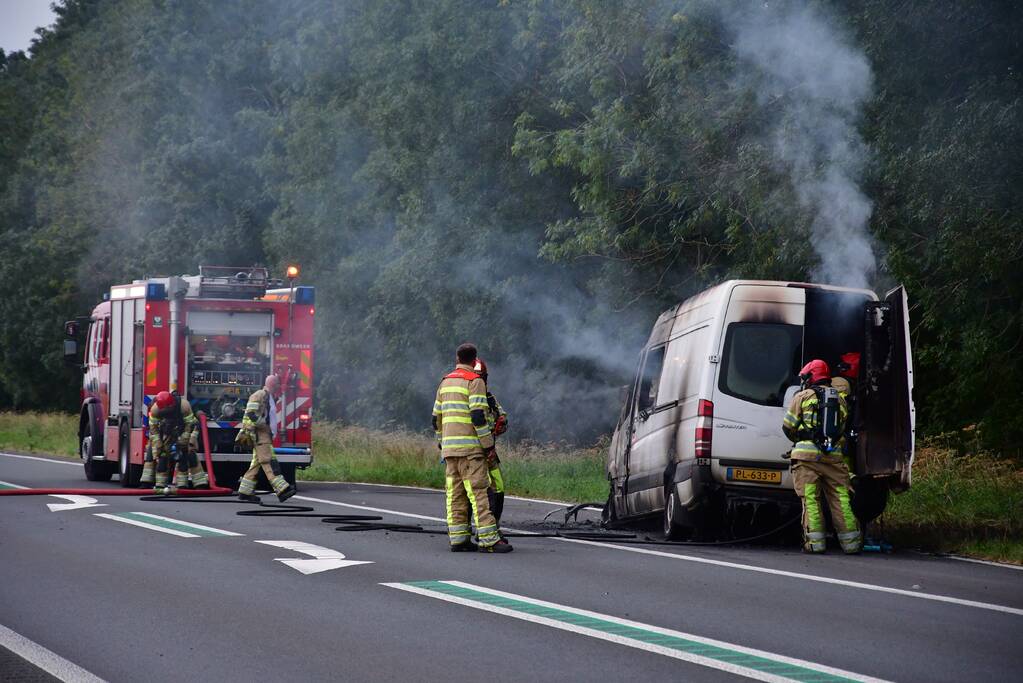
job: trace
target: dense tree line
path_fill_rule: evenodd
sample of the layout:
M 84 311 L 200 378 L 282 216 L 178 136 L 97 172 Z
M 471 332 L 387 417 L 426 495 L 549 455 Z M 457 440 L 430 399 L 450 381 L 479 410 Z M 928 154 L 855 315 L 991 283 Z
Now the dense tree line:
M 61 322 L 93 305 L 108 285 L 148 274 L 195 273 L 198 264 L 299 263 L 318 290 L 317 412 L 365 422 L 423 425 L 438 375 L 458 341 L 474 339 L 495 368 L 495 380 L 525 437 L 588 438 L 611 425 L 617 393 L 657 311 L 725 277 L 812 279 L 853 238 L 821 228 L 822 206 L 802 180 L 833 163 L 857 186 L 835 213 L 865 207 L 863 240 L 876 255 L 876 266 L 863 271 L 877 290 L 901 281 L 911 294 L 920 424 L 927 433 L 979 424 L 990 443 L 1018 452 L 1023 430 L 1023 278 L 1019 274 L 1023 252 L 1023 12 L 1011 2 L 824 1 L 814 2 L 395 2 L 300 0 L 176 3 L 159 0 L 60 0 L 56 26 L 41 33 L 29 53 L 0 54 L 0 406 L 18 408 L 73 408 L 79 378 L 60 363 Z M 800 39 L 785 27 L 796 19 L 827 30 Z M 754 31 L 763 24 L 788 41 L 774 45 Z M 831 53 L 846 60 L 829 73 Z

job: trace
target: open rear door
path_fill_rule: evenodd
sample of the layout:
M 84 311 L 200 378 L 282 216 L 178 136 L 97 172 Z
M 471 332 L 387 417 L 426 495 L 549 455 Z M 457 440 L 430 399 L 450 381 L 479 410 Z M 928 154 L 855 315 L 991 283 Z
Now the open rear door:
M 862 475 L 888 477 L 893 491 L 909 488 L 915 443 L 915 409 L 912 396 L 913 376 L 909 332 L 908 303 L 904 288 L 900 286 L 887 294 L 883 302 L 871 302 L 866 305 L 864 354 L 860 385 L 857 390 L 860 412 L 857 470 Z

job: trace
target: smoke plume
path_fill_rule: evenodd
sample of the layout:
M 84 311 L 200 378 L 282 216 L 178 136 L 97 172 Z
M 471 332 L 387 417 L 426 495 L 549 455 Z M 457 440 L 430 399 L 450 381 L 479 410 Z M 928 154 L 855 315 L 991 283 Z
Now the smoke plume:
M 820 261 L 812 279 L 818 282 L 866 288 L 877 266 L 868 224 L 873 205 L 858 185 L 870 153 L 856 126 L 871 94 L 873 77 L 865 54 L 834 26 L 830 18 L 803 2 L 790 3 L 740 3 L 723 17 L 733 36 L 732 48 L 738 60 L 738 86 L 752 90 L 764 115 L 770 120 L 766 143 L 779 170 L 790 178 L 799 208 L 809 216 L 810 238 Z

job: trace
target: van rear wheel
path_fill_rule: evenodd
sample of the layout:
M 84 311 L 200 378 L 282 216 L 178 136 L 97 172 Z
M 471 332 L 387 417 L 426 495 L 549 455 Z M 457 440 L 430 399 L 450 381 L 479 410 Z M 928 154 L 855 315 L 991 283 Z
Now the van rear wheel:
M 664 539 L 672 541 L 683 540 L 691 535 L 691 530 L 680 522 L 682 515 L 681 507 L 679 503 L 675 487 L 672 485 L 667 488 L 665 498 L 665 504 L 662 517 L 662 527 Z

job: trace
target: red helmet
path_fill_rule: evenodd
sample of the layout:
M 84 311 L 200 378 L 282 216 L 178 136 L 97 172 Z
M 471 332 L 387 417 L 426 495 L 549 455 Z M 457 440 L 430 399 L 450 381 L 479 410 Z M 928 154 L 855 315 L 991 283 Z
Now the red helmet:
M 842 354 L 838 365 L 839 375 L 852 379 L 858 379 L 861 353 L 853 352 Z
M 487 366 L 484 360 L 478 357 L 477 358 L 474 368 L 474 371 L 482 377 L 486 382 L 488 375 L 488 371 Z
M 169 391 L 161 391 L 156 395 L 155 402 L 159 410 L 170 408 L 174 403 L 174 397 Z
M 831 374 L 829 366 L 825 361 L 818 359 L 814 359 L 808 363 L 800 370 L 799 374 L 800 378 L 811 383 L 817 383 L 831 378 Z

